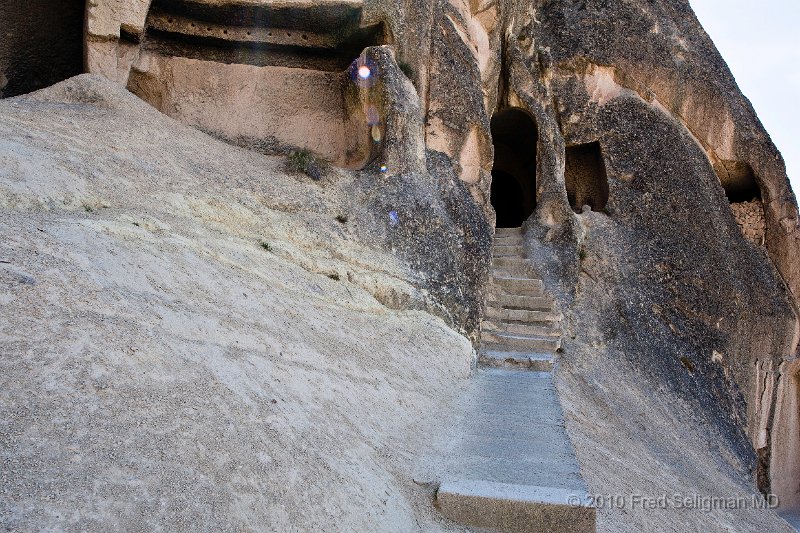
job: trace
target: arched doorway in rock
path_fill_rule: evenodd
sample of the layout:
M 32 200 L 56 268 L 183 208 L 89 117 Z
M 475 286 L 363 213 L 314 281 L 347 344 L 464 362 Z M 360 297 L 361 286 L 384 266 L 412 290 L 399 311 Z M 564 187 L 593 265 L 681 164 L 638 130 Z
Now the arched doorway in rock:
M 491 121 L 491 130 L 495 153 L 492 175 L 491 202 L 497 214 L 497 227 L 505 228 L 520 227 L 533 212 L 536 206 L 536 175 L 538 131 L 535 121 L 529 113 L 520 108 L 506 108 L 495 113 Z

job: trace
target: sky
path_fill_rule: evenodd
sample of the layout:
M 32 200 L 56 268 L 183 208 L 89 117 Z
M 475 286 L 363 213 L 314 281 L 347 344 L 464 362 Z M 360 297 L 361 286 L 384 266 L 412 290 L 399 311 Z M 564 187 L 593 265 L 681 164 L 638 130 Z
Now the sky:
M 749 98 L 770 136 L 786 160 L 788 174 L 796 195 L 800 196 L 800 0 L 689 0 L 703 26 L 728 64 L 745 96 Z

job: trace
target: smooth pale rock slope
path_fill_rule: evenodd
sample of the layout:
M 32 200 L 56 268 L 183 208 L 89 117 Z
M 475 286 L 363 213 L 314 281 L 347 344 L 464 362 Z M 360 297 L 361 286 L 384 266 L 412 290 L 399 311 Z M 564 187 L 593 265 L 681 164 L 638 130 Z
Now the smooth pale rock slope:
M 427 312 L 391 310 L 378 302 L 418 298 L 408 280 L 415 275 L 395 256 L 358 245 L 356 215 L 345 224 L 336 220 L 342 201 L 337 183 L 355 178 L 335 170 L 321 183 L 284 171 L 284 157 L 266 157 L 223 144 L 164 117 L 125 91 L 99 79 L 83 76 L 29 97 L 0 102 L 0 529 L 86 531 L 428 531 L 457 529 L 434 512 L 431 487 L 411 479 L 432 447 L 434 430 L 466 384 L 473 353 L 470 343 Z

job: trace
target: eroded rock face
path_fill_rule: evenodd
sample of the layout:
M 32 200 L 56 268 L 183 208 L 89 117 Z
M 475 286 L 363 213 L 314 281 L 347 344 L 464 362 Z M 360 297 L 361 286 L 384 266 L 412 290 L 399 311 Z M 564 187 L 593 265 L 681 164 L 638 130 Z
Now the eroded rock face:
M 1 529 L 7 531 L 71 530 L 99 532 L 144 530 L 293 531 L 447 531 L 437 525 L 427 488 L 411 482 L 421 450 L 432 450 L 431 436 L 470 370 L 473 346 L 444 322 L 421 310 L 427 297 L 409 281 L 420 274 L 387 246 L 358 244 L 389 228 L 362 203 L 352 201 L 357 193 L 378 196 L 384 177 L 335 170 L 319 181 L 285 171 L 285 157 L 269 157 L 230 146 L 164 116 L 123 89 L 98 76 L 82 75 L 35 94 L 0 102 L 0 390 Z
M 782 159 L 685 0 L 636 0 L 628 2 L 537 0 L 371 0 L 359 1 L 93 0 L 87 4 L 86 68 L 124 86 L 165 114 L 233 143 L 270 154 L 305 147 L 339 167 L 360 171 L 348 190 L 374 228 L 364 240 L 397 253 L 421 274 L 415 282 L 440 302 L 442 315 L 475 339 L 488 268 L 490 227 L 525 220 L 527 250 L 566 315 L 573 339 L 565 345 L 560 386 L 574 442 L 592 490 L 631 489 L 610 461 L 593 461 L 580 450 L 604 446 L 614 458 L 628 452 L 620 444 L 602 441 L 583 405 L 610 400 L 615 374 L 642 377 L 616 396 L 612 418 L 638 397 L 653 395 L 653 423 L 641 430 L 619 422 L 608 430 L 636 442 L 657 442 L 676 427 L 705 428 L 719 440 L 706 448 L 699 438 L 692 441 L 692 457 L 718 456 L 730 480 L 752 479 L 761 491 L 776 491 L 790 507 L 798 507 L 797 413 L 798 302 L 800 298 L 800 221 Z M 668 412 L 670 402 L 681 404 L 680 418 Z M 668 452 L 651 449 L 654 460 L 666 460 Z M 503 121 L 509 111 L 527 120 Z
M 367 47 L 387 42 L 383 24 L 361 26 L 361 2 L 250 2 L 246 3 L 197 1 L 157 0 L 127 6 L 125 10 L 113 10 L 100 3 L 90 7 L 86 46 L 89 72 L 103 74 L 123 85 L 165 114 L 226 140 L 266 152 L 287 151 L 300 146 L 341 167 L 362 168 L 375 158 L 374 147 L 383 137 L 381 114 L 386 111 L 375 98 L 350 98 L 352 84 L 372 93 L 381 79 L 376 73 L 353 70 L 353 62 Z

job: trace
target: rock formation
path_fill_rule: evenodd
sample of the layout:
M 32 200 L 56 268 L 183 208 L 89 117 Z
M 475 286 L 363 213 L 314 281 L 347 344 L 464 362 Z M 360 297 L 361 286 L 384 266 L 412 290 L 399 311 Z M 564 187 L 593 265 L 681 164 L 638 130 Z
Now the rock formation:
M 73 238 L 49 217 L 66 210 L 79 227 L 107 202 L 118 212 L 106 245 L 112 251 L 136 238 L 114 225 L 142 209 L 141 186 L 107 167 L 147 177 L 171 216 L 187 217 L 196 208 L 224 234 L 230 223 L 207 211 L 214 197 L 257 227 L 265 223 L 254 204 L 259 185 L 269 189 L 268 209 L 295 213 L 292 224 L 304 224 L 308 212 L 343 218 L 355 230 L 333 241 L 380 254 L 366 266 L 355 254 L 327 248 L 326 260 L 289 258 L 315 273 L 338 277 L 400 314 L 412 310 L 432 312 L 477 345 L 489 281 L 493 227 L 523 227 L 525 254 L 562 312 L 565 334 L 554 375 L 569 433 L 590 493 L 776 494 L 783 512 L 800 511 L 800 312 L 800 219 L 782 159 L 686 0 L 608 2 L 600 0 L 329 0 L 90 0 L 85 6 L 84 71 L 107 78 L 81 77 L 34 95 L 0 102 L 4 167 L 0 204 L 14 214 L 4 228 L 4 240 L 28 223 L 25 241 L 35 242 L 37 223 L 59 231 L 50 246 L 69 248 Z M 6 6 L 13 30 L 0 37 L 0 85 L 3 97 L 25 93 L 74 74 L 75 16 L 46 3 L 30 20 Z M 653 511 L 600 508 L 597 528 L 609 531 L 692 529 L 778 530 L 785 526 L 771 510 Z M 286 178 L 276 165 L 289 152 L 307 150 L 330 166 L 320 185 Z M 449 528 L 422 509 L 429 502 L 411 489 L 400 498 L 397 529 Z M 23 529 L 61 525 L 56 515 L 26 515 L 47 489 L 37 486 L 15 500 L 7 522 Z M 45 311 L 28 298 L 0 321 L 5 336 L 35 315 L 46 331 Z M 43 332 L 31 346 L 14 336 L 6 375 L 16 376 L 47 339 Z M 18 444 L 6 445 L 3 459 L 15 461 L 14 476 L 34 484 L 37 463 L 21 457 Z M 7 267 L 3 303 L 8 309 L 34 266 Z M 376 450 L 384 444 L 360 439 L 377 454 L 371 465 L 401 487 L 396 469 L 410 467 L 411 460 L 385 461 Z M 90 278 L 118 280 L 112 269 L 93 274 L 102 258 L 85 248 L 73 260 Z M 307 529 L 355 508 L 337 499 L 298 527 Z M 52 59 L 53 45 L 43 38 L 26 47 L 30 26 L 71 44 Z M 71 445 L 68 438 L 52 432 L 37 461 Z M 97 510 L 92 527 L 110 527 L 127 510 Z M 136 102 L 123 88 L 168 117 L 211 136 L 190 132 Z M 307 230 L 322 242 L 342 228 L 327 224 Z M 184 201 L 195 173 L 204 205 Z M 145 142 L 160 129 L 193 139 L 182 140 Z M 53 162 L 47 180 L 34 179 L 39 160 Z M 154 235 L 173 233 L 160 220 L 146 222 Z M 77 338 L 85 325 L 69 325 L 70 310 L 59 318 Z M 53 386 L 72 369 L 69 365 L 52 369 Z M 71 293 L 63 309 L 84 306 L 82 296 Z M 214 246 L 204 252 L 216 262 L 231 261 Z M 433 387 L 450 379 L 438 374 L 423 382 Z M 83 127 L 95 145 L 88 148 L 77 134 Z M 66 176 L 86 176 L 81 187 L 69 185 Z M 15 410 L 9 391 L 3 397 L 4 412 Z M 39 439 L 35 421 L 30 423 L 26 438 Z M 401 455 L 422 441 L 398 443 Z M 383 271 L 375 265 L 385 260 L 400 265 Z M 125 144 L 136 140 L 136 150 L 125 155 Z M 176 164 L 153 149 L 179 156 Z M 47 62 L 65 66 L 44 73 Z M 196 475 L 217 475 L 197 466 Z

